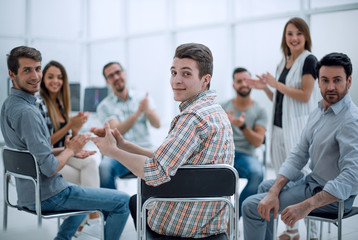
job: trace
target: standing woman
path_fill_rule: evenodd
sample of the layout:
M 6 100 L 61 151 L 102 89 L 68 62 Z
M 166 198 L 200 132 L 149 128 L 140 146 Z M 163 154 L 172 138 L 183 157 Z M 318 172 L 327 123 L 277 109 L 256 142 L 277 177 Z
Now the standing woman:
M 284 55 L 277 68 L 276 75 L 276 79 L 269 72 L 258 76 L 259 80 L 249 80 L 251 87 L 264 90 L 269 99 L 273 102 L 273 125 L 271 131 L 271 161 L 277 175 L 280 167 L 293 147 L 294 147 L 299 138 L 308 118 L 309 114 L 317 105 L 317 85 L 315 81 L 317 77 L 315 66 L 316 67 L 317 60 L 315 56 L 311 54 L 311 41 L 310 32 L 307 24 L 303 19 L 295 17 L 289 20 L 286 24 L 284 28 L 281 46 Z M 299 240 L 298 226 L 296 222 L 295 228 L 291 229 L 287 226 L 287 230 L 278 238 L 281 240 L 288 239 Z M 312 227 L 313 236 L 317 236 L 316 227 Z M 307 165 L 304 172 L 306 175 L 309 171 Z M 268 86 L 273 88 L 274 92 L 271 91 Z
M 62 64 L 55 61 L 52 61 L 47 64 L 43 70 L 43 75 L 40 90 L 40 95 L 37 101 L 40 110 L 46 121 L 51 138 L 51 144 L 55 148 L 64 146 L 66 136 L 70 134 L 70 130 L 73 137 L 77 135 L 84 123 L 87 121 L 89 113 L 85 113 L 81 112 L 74 116 L 70 117 L 71 110 L 69 85 L 66 71 Z M 74 157 L 70 158 L 67 163 L 60 172 L 66 181 L 79 185 L 95 187 L 99 187 L 99 172 L 97 163 L 95 158 L 92 156 L 85 157 L 85 156 L 94 154 L 95 152 L 83 151 L 84 155 L 81 159 Z M 98 219 L 98 213 L 91 213 L 89 217 L 92 219 Z

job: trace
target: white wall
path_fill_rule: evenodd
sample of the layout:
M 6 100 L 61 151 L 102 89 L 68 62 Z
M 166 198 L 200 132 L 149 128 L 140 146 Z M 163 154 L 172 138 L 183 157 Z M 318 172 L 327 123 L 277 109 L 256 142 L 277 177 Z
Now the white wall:
M 104 86 L 105 82 L 102 73 L 102 66 L 110 61 L 120 61 L 128 73 L 128 83 L 130 87 L 147 91 L 154 99 L 165 128 L 178 110 L 177 105 L 173 100 L 169 84 L 169 70 L 176 45 L 186 42 L 199 42 L 205 44 L 212 50 L 214 57 L 214 73 L 211 88 L 217 91 L 219 103 L 233 96 L 231 73 L 234 67 L 241 66 L 248 68 L 253 75 L 268 71 L 274 73 L 277 64 L 281 57 L 280 45 L 284 24 L 290 17 L 297 16 L 305 18 L 310 26 L 313 43 L 313 53 L 319 58 L 332 51 L 345 52 L 350 56 L 354 65 L 352 94 L 354 101 L 358 103 L 357 79 L 358 63 L 358 50 L 356 44 L 358 29 L 355 25 L 358 21 L 358 0 L 269 0 L 141 0 L 0 0 L 0 84 L 6 86 L 7 76 L 6 55 L 13 47 L 25 44 L 39 49 L 43 55 L 43 65 L 52 60 L 57 60 L 64 64 L 68 72 L 70 82 L 81 82 L 83 88 L 87 86 Z M 253 95 L 271 114 L 271 104 L 261 91 L 253 91 Z M 0 105 L 5 100 L 8 90 L 4 87 L 0 89 Z

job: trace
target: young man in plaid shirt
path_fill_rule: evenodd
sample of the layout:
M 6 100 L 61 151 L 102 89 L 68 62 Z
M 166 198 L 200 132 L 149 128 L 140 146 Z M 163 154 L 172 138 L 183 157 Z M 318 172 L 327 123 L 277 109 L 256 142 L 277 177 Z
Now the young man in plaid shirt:
M 180 102 L 180 113 L 173 119 L 169 133 L 159 148 L 154 151 L 140 147 L 123 139 L 117 130 L 111 131 L 107 122 L 104 129 L 91 129 L 98 137 L 93 139 L 102 154 L 118 160 L 136 175 L 146 181 L 148 185 L 156 186 L 168 182 L 181 165 L 201 165 L 219 163 L 232 164 L 234 149 L 232 129 L 224 109 L 215 101 L 215 93 L 209 90 L 213 69 L 213 58 L 210 50 L 202 44 L 189 43 L 180 45 L 176 50 L 172 65 L 170 82 L 173 90 L 175 100 Z M 148 224 L 151 230 L 162 235 L 184 237 L 201 238 L 226 233 L 228 220 L 228 208 L 223 202 L 189 203 L 171 203 L 157 202 L 153 208 L 148 211 Z M 135 208 L 136 196 L 133 196 L 130 205 L 133 219 L 136 217 Z

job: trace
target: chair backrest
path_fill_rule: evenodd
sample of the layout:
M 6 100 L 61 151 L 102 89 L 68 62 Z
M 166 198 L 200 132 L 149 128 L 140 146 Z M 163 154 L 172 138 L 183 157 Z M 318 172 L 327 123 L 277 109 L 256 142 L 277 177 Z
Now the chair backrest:
M 35 158 L 30 152 L 12 149 L 6 147 L 3 151 L 3 156 L 4 168 L 5 170 L 13 173 L 18 174 L 29 176 L 35 179 L 37 178 L 37 164 Z
M 157 197 L 171 198 L 184 197 L 208 197 L 227 196 L 231 196 L 235 193 L 237 184 L 237 173 L 230 165 L 222 164 L 217 164 L 213 165 L 187 165 L 180 168 L 170 181 L 161 185 L 155 187 L 146 185 L 144 181 L 141 181 L 141 188 L 142 198 Z
M 144 181 L 138 178 L 137 211 L 137 225 L 138 239 L 146 238 L 146 216 L 145 211 L 150 203 L 157 200 L 162 201 L 186 202 L 187 201 L 224 201 L 229 205 L 230 213 L 230 235 L 231 239 L 237 238 L 236 229 L 238 229 L 238 221 L 239 215 L 238 211 L 239 207 L 239 190 L 238 183 L 239 177 L 235 168 L 227 164 L 211 164 L 207 165 L 186 165 L 179 168 L 175 175 L 171 177 L 170 181 L 155 187 L 146 185 Z M 234 206 L 227 197 L 234 196 Z

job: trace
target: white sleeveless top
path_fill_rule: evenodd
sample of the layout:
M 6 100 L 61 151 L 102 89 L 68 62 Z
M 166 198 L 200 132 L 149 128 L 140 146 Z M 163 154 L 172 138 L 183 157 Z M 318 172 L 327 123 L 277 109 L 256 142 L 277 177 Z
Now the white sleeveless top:
M 317 81 L 315 81 L 313 90 L 310 99 L 307 103 L 301 102 L 294 99 L 285 95 L 283 99 L 282 114 L 282 126 L 285 144 L 286 156 L 296 144 L 299 138 L 308 118 L 310 112 L 317 107 L 318 95 L 318 86 Z M 309 51 L 305 50 L 300 55 L 295 61 L 290 69 L 286 78 L 286 85 L 290 87 L 301 89 L 302 87 L 302 75 L 304 63 L 307 56 L 311 54 Z M 276 75 L 276 79 L 278 79 L 282 72 L 284 68 L 286 63 L 285 58 L 283 58 L 277 68 Z M 276 104 L 276 94 L 277 90 L 275 89 L 273 97 L 273 111 L 272 117 L 274 117 L 274 113 Z M 273 125 L 272 123 L 271 129 Z

